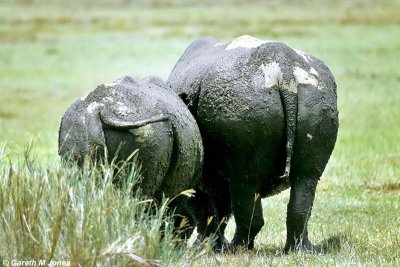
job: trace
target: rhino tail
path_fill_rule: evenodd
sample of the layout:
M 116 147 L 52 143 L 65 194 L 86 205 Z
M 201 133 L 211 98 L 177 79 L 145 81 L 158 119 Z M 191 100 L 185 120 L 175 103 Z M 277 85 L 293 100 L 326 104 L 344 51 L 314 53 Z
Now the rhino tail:
M 297 84 L 294 78 L 291 77 L 290 79 L 283 79 L 279 87 L 279 91 L 281 99 L 283 104 L 285 120 L 286 142 L 286 155 L 284 172 L 280 177 L 281 179 L 288 180 L 290 174 L 294 143 L 296 131 L 297 124 L 298 102 Z
M 165 121 L 170 120 L 168 116 L 162 114 L 153 116 L 149 118 L 141 120 L 133 121 L 118 117 L 113 114 L 103 110 L 100 114 L 100 119 L 104 125 L 105 127 L 122 130 L 127 130 L 139 128 L 147 125 L 152 123 Z

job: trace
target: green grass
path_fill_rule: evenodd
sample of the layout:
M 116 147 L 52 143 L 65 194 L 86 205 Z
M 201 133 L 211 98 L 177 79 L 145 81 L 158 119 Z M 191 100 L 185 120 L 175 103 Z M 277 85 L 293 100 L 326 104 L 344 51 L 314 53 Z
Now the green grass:
M 59 164 L 45 164 L 38 162 L 30 144 L 25 150 L 23 156 L 12 163 L 7 161 L 7 152 L 3 146 L 0 152 L 0 174 L 2 178 L 0 182 L 0 195 L 1 225 L 0 238 L 2 245 L 0 249 L 0 260 L 25 259 L 44 260 L 48 262 L 60 260 L 69 261 L 70 266 L 93 266 L 97 265 L 122 266 L 131 264 L 138 265 L 189 264 L 210 249 L 209 243 L 200 248 L 189 248 L 173 235 L 171 214 L 168 209 L 169 198 L 157 204 L 149 199 L 144 199 L 140 194 L 140 188 L 136 189 L 140 176 L 137 165 L 124 175 L 125 179 L 120 186 L 116 186 L 113 182 L 119 169 L 113 164 L 99 165 L 99 168 L 92 168 L 88 165 L 81 170 L 75 166 L 63 166 Z
M 221 255 L 209 254 L 189 260 L 200 251 L 168 245 L 172 237 L 164 242 L 131 246 L 132 252 L 146 259 L 156 259 L 167 265 L 202 265 L 259 266 L 263 265 L 366 266 L 395 266 L 400 264 L 400 143 L 400 99 L 400 1 L 381 1 L 379 5 L 372 1 L 340 1 L 335 4 L 325 1 L 272 1 L 271 5 L 249 0 L 246 4 L 231 4 L 226 0 L 212 6 L 183 4 L 134 5 L 124 4 L 93 5 L 88 1 L 62 1 L 58 4 L 48 5 L 46 1 L 39 0 L 30 5 L 24 5 L 17 2 L 0 3 L 0 143 L 5 143 L 8 155 L 1 160 L 1 201 L 2 224 L 0 234 L 0 258 L 43 257 L 47 259 L 51 256 L 53 233 L 60 230 L 60 237 L 54 249 L 55 259 L 65 259 L 86 264 L 86 256 L 93 261 L 93 256 L 110 248 L 115 241 L 119 247 L 132 236 L 150 236 L 156 240 L 158 234 L 154 227 L 159 221 L 136 214 L 144 208 L 132 203 L 143 201 L 138 198 L 130 198 L 109 185 L 93 182 L 102 178 L 101 174 L 90 174 L 97 179 L 80 179 L 75 170 L 67 170 L 59 164 L 57 156 L 57 131 L 61 116 L 74 99 L 94 89 L 98 84 L 111 81 L 125 74 L 129 74 L 138 79 L 148 75 L 155 75 L 165 79 L 184 50 L 194 38 L 204 35 L 214 35 L 225 42 L 242 34 L 251 34 L 263 39 L 277 39 L 322 58 L 331 69 L 337 81 L 340 116 L 339 140 L 318 188 L 315 204 L 309 227 L 312 240 L 326 248 L 322 255 L 297 254 L 281 255 L 281 249 L 284 244 L 287 191 L 263 201 L 266 224 L 256 239 L 256 251 Z M 25 147 L 32 136 L 36 136 L 35 147 L 34 174 L 30 171 L 23 156 Z M 98 258 L 102 265 L 113 265 L 112 260 L 122 264 L 131 260 L 128 256 L 111 255 Z M 38 216 L 30 233 L 19 219 L 25 208 L 28 216 Z M 231 220 L 227 232 L 228 238 L 233 236 L 234 224 Z M 77 202 L 84 206 L 84 214 L 71 204 Z M 41 203 L 39 214 L 33 215 L 35 203 Z M 84 223 L 96 225 L 99 229 L 83 228 Z M 104 229 L 110 221 L 114 227 L 111 232 Z M 63 196 L 65 190 L 73 192 L 73 196 Z M 73 251 L 83 251 L 81 259 Z M 113 207 L 112 214 L 105 214 L 108 208 Z M 38 195 L 39 188 L 45 188 L 42 195 Z M 129 223 L 137 219 L 144 224 Z

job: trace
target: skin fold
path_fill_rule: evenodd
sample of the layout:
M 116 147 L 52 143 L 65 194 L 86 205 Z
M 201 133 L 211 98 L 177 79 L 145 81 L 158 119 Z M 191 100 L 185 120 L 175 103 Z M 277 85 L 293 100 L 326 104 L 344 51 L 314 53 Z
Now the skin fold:
M 336 84 L 334 78 L 326 65 L 316 57 L 292 48 L 280 42 L 263 41 L 250 36 L 242 36 L 229 43 L 223 43 L 212 37 L 206 37 L 196 40 L 188 47 L 175 66 L 167 82 L 186 104 L 198 123 L 203 140 L 205 152 L 203 177 L 197 191 L 196 202 L 198 223 L 199 241 L 215 231 L 218 235 L 216 250 L 221 249 L 225 245 L 224 232 L 227 218 L 233 213 L 236 224 L 236 232 L 231 243 L 233 247 L 244 246 L 250 249 L 254 247 L 254 239 L 264 224 L 261 202 L 261 198 L 276 194 L 290 187 L 290 198 L 287 209 L 287 236 L 285 251 L 301 248 L 316 251 L 308 238 L 307 222 L 311 214 L 317 183 L 328 161 L 336 142 L 338 127 L 338 118 Z M 212 215 L 213 221 L 207 225 L 207 220 Z

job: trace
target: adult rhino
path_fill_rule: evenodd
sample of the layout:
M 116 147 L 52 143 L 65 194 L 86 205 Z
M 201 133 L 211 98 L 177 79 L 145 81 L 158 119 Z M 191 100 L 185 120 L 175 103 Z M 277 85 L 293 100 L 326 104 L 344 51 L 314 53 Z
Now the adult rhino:
M 280 42 L 263 41 L 250 36 L 242 36 L 229 43 L 223 43 L 212 37 L 206 37 L 196 40 L 188 47 L 175 66 L 167 82 L 178 95 L 183 99 L 196 119 L 202 135 L 205 153 L 202 184 L 197 191 L 198 209 L 203 212 L 199 219 L 199 240 L 213 231 L 219 230 L 218 248 L 225 242 L 223 237 L 225 225 L 223 218 L 233 213 L 236 224 L 236 230 L 232 242 L 232 246 L 244 245 L 251 249 L 254 245 L 254 239 L 264 224 L 260 197 L 264 197 L 276 194 L 291 186 L 290 197 L 287 209 L 287 235 L 285 251 L 301 248 L 313 251 L 317 250 L 308 239 L 307 223 L 313 204 L 317 183 L 327 163 L 335 144 L 338 130 L 338 118 L 336 84 L 334 78 L 326 65 L 316 57 L 292 48 Z M 211 225 L 206 224 L 208 215 L 215 219 Z
M 135 150 L 139 149 L 138 159 L 142 162 L 143 179 L 140 184 L 143 195 L 161 200 L 163 194 L 167 197 L 173 197 L 185 190 L 197 187 L 200 178 L 203 160 L 203 149 L 201 136 L 196 122 L 190 112 L 180 98 L 167 87 L 163 81 L 155 77 L 149 77 L 137 82 L 128 75 L 110 84 L 102 84 L 95 89 L 85 97 L 77 100 L 70 106 L 62 118 L 59 131 L 59 155 L 65 158 L 71 158 L 81 164 L 85 158 L 94 159 L 103 156 L 106 148 L 109 160 L 116 158 L 117 162 L 128 159 Z M 193 220 L 192 211 L 186 207 L 178 207 L 186 210 L 178 211 Z

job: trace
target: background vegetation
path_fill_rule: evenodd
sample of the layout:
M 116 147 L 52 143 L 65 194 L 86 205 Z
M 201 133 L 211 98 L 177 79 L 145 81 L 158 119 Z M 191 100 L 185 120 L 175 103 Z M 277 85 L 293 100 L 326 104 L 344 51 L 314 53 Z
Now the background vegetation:
M 2 146 L 0 157 L 0 259 L 27 258 L 65 259 L 84 266 L 95 263 L 102 265 L 124 264 L 207 265 L 257 266 L 262 265 L 358 265 L 395 266 L 400 264 L 400 144 L 400 89 L 400 1 L 290 1 L 195 1 L 171 0 L 167 1 L 121 0 L 112 1 L 44 0 L 0 1 L 0 142 Z M 204 254 L 207 249 L 176 248 L 172 235 L 160 244 L 155 225 L 168 222 L 168 216 L 154 217 L 144 213 L 140 198 L 129 198 L 106 182 L 95 183 L 111 179 L 104 174 L 86 174 L 85 179 L 79 179 L 77 172 L 60 166 L 57 156 L 57 131 L 61 116 L 73 100 L 95 88 L 100 83 L 112 81 L 125 74 L 132 75 L 136 80 L 148 75 L 155 75 L 165 79 L 184 50 L 194 39 L 204 35 L 213 35 L 225 42 L 243 34 L 249 34 L 264 39 L 277 39 L 322 58 L 331 69 L 337 80 L 340 115 L 340 130 L 336 148 L 319 186 L 310 226 L 311 239 L 326 248 L 322 255 L 297 254 L 281 255 L 281 249 L 284 244 L 287 191 L 263 201 L 266 224 L 257 238 L 255 251 L 220 255 Z M 138 257 L 161 261 L 140 263 L 128 254 L 105 254 L 112 245 L 121 246 L 127 242 L 125 248 Z M 34 152 L 26 152 L 31 136 L 35 136 Z M 227 237 L 233 236 L 234 223 L 230 220 Z M 136 243 L 149 237 L 156 242 Z

